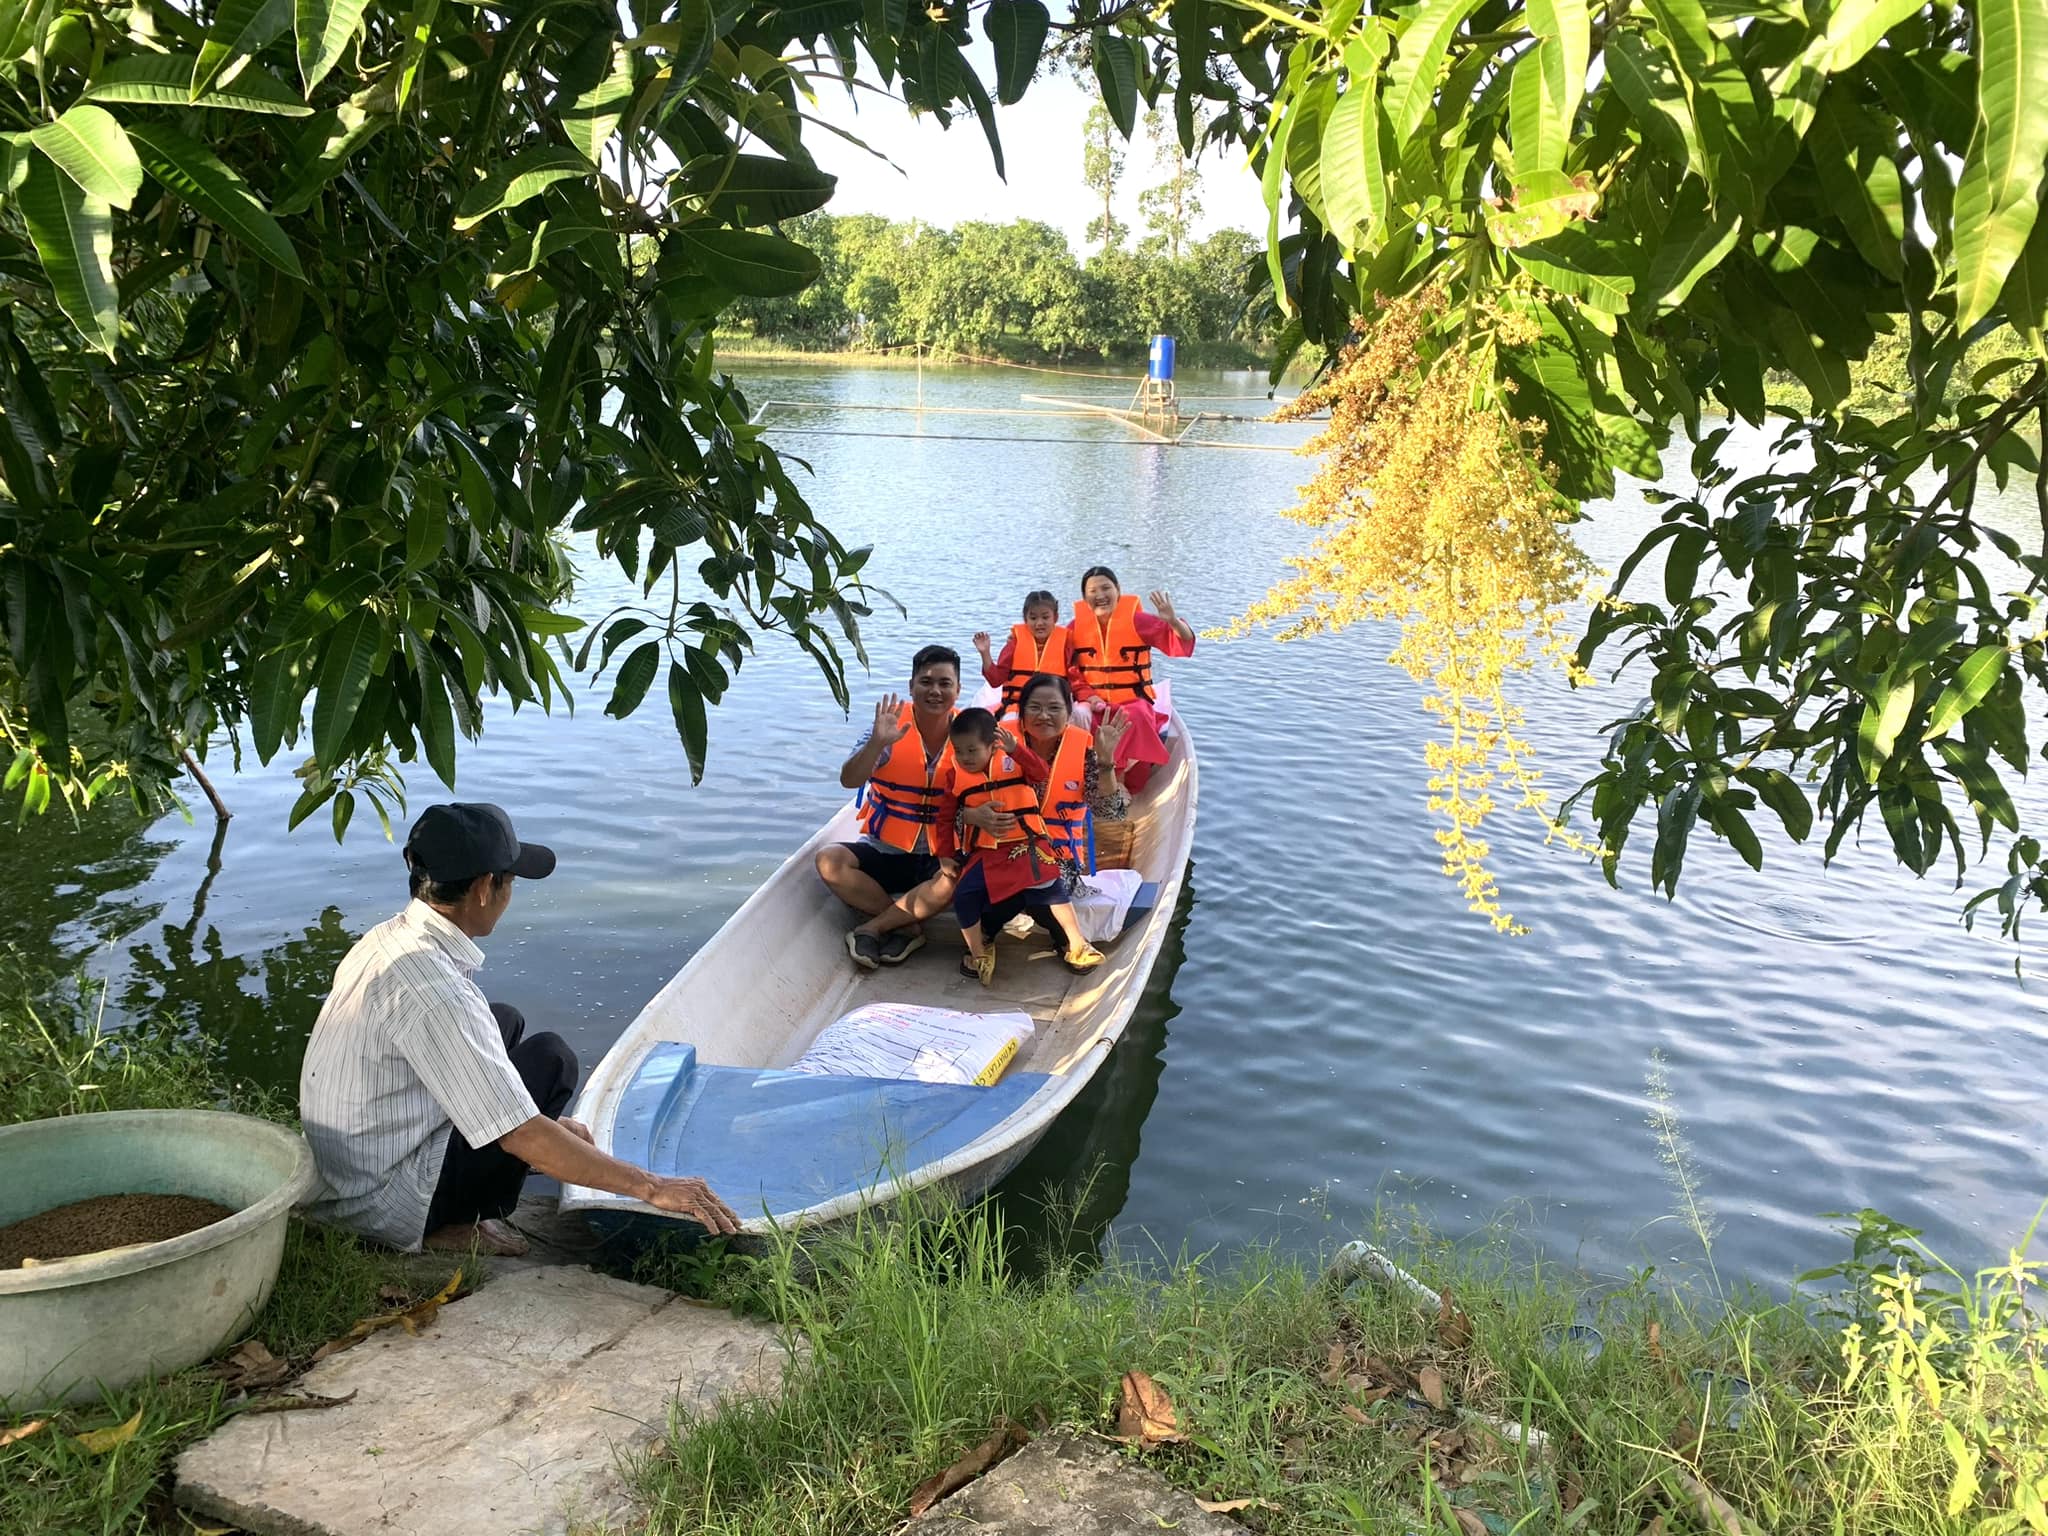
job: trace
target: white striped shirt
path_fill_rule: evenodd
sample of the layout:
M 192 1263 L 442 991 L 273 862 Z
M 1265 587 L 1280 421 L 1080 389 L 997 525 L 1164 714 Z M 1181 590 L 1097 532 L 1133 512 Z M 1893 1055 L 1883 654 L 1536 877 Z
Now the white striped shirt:
M 471 978 L 485 957 L 467 935 L 431 907 L 415 899 L 399 915 L 370 930 L 344 957 L 306 1048 L 300 1083 L 302 1125 L 323 1183 L 307 1213 L 410 1252 L 419 1248 L 452 1125 L 476 1148 L 494 1142 L 539 1113 L 508 1055 L 484 994 Z

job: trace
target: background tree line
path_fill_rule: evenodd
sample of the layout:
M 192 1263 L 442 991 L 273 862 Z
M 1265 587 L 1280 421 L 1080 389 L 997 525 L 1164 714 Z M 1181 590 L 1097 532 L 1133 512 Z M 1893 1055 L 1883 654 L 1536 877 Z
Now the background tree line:
M 1145 231 L 1133 245 L 1128 227 L 1113 215 L 1114 198 L 1127 177 L 1128 151 L 1099 103 L 1090 114 L 1084 138 L 1082 179 L 1105 209 L 1086 232 L 1094 252 L 1078 257 L 1059 228 L 1040 221 L 964 222 L 951 229 L 868 214 L 808 213 L 781 226 L 784 234 L 817 254 L 821 272 L 813 284 L 796 295 L 740 298 L 721 322 L 739 334 L 808 349 L 880 350 L 920 343 L 947 352 L 1064 358 L 1129 356 L 1142 352 L 1153 333 L 1172 333 L 1196 362 L 1243 366 L 1267 362 L 1277 335 L 1274 305 L 1247 302 L 1264 285 L 1262 246 L 1250 233 L 1227 229 L 1196 240 L 1192 230 L 1202 211 L 1196 160 L 1182 150 L 1171 123 L 1153 115 L 1140 141 L 1160 179 L 1138 196 Z

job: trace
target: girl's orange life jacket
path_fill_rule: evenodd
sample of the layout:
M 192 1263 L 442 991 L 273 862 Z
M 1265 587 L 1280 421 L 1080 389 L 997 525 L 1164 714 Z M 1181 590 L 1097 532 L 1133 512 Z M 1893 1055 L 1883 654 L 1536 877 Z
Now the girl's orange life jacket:
M 1071 636 L 1067 625 L 1055 625 L 1041 650 L 1028 625 L 1018 623 L 1012 630 L 1012 662 L 1010 678 L 1003 685 L 1002 713 L 1015 714 L 1019 696 L 1024 685 L 1036 673 L 1045 673 L 1064 678 L 1068 673 Z
M 1072 652 L 1089 687 L 1109 704 L 1121 704 L 1137 699 L 1153 700 L 1151 647 L 1140 639 L 1135 620 L 1140 607 L 1137 597 L 1125 595 L 1115 605 L 1105 634 L 1094 609 L 1084 602 L 1077 604 L 1071 626 Z
M 940 798 L 955 763 L 950 739 L 944 746 L 934 768 L 927 770 L 925 745 L 913 716 L 913 705 L 903 704 L 898 718 L 906 732 L 878 764 L 862 792 L 860 822 L 863 833 L 906 852 L 915 850 L 921 836 L 928 841 Z
M 1071 724 L 1066 727 L 1050 761 L 1050 775 L 1039 793 L 1040 809 L 1054 852 L 1090 874 L 1095 870 L 1091 811 L 1086 798 L 1086 761 L 1094 743 L 1090 731 Z M 1004 724 L 1019 741 L 1026 741 L 1020 720 L 1013 718 Z

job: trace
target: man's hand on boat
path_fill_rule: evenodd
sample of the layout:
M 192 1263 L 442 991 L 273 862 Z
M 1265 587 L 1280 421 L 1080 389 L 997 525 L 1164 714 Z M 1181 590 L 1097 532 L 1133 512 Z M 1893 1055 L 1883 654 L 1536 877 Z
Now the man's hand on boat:
M 713 1236 L 737 1233 L 741 1219 L 699 1178 L 661 1176 L 611 1156 L 596 1147 L 589 1129 L 573 1119 L 553 1120 L 541 1114 L 525 1122 L 501 1139 L 499 1146 L 534 1169 L 561 1181 L 625 1196 L 702 1224 Z
M 714 1236 L 738 1233 L 741 1219 L 700 1178 L 665 1178 L 649 1175 L 652 1189 L 639 1197 L 657 1209 L 698 1221 Z

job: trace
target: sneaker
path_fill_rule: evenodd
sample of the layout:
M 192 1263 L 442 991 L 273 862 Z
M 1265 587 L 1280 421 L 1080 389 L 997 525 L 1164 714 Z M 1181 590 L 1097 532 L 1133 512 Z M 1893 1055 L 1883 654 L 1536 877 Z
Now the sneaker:
M 1067 952 L 1063 957 L 1063 962 L 1069 970 L 1078 974 L 1090 971 L 1103 964 L 1106 957 L 1091 945 L 1084 943 L 1078 948 Z
M 881 963 L 881 940 L 876 935 L 859 930 L 848 931 L 846 938 L 846 948 L 854 963 L 861 969 L 872 971 L 878 968 Z
M 879 942 L 879 964 L 892 966 L 901 964 L 913 953 L 924 946 L 926 941 L 922 933 L 899 929 L 882 936 Z
M 984 988 L 992 985 L 996 967 L 996 954 L 992 944 L 979 957 L 964 954 L 960 963 L 961 976 L 977 979 Z

